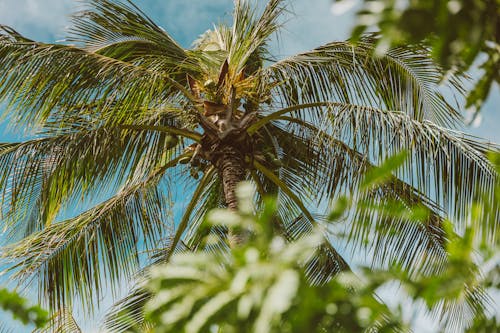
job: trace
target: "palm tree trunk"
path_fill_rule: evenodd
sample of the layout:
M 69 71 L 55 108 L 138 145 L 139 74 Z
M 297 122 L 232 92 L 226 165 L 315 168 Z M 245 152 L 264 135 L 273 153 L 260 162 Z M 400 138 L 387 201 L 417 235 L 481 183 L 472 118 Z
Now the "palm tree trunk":
M 244 168 L 244 160 L 242 154 L 236 148 L 229 146 L 223 146 L 218 152 L 218 157 L 216 162 L 216 166 L 223 182 L 223 187 L 225 199 L 228 208 L 232 210 L 236 210 L 237 206 L 236 187 L 238 183 L 244 180 L 245 171 Z
M 226 144 L 217 151 L 217 157 L 215 165 L 217 168 L 223 183 L 223 187 L 226 205 L 231 210 L 237 210 L 238 206 L 236 191 L 236 187 L 238 183 L 244 180 L 245 174 L 244 158 L 242 153 L 234 147 Z M 234 247 L 244 242 L 247 237 L 245 232 L 241 232 L 235 233 L 234 230 L 229 230 L 228 235 L 230 246 Z

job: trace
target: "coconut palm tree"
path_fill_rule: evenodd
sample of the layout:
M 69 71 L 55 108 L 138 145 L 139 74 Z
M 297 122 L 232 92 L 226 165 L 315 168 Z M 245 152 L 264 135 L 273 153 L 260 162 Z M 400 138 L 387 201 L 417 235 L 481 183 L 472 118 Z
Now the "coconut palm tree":
M 268 193 L 278 195 L 279 209 L 274 219 L 277 230 L 293 240 L 320 223 L 328 202 L 345 194 L 357 192 L 363 173 L 402 149 L 410 153 L 403 169 L 361 196 L 378 203 L 396 200 L 408 207 L 423 206 L 430 212 L 424 223 L 385 217 L 360 207 L 346 217 L 344 226 L 352 253 L 371 252 L 373 265 L 384 265 L 395 260 L 415 271 L 429 270 L 431 259 L 446 260 L 441 222 L 448 216 L 460 221 L 456 228 L 465 226 L 468 205 L 477 194 L 477 185 L 487 192 L 492 189 L 497 175 L 484 155 L 492 146 L 456 131 L 462 120 L 460 113 L 446 100 L 441 90 L 449 89 L 459 97 L 463 92 L 461 78 L 448 76 L 442 86 L 443 72 L 431 60 L 428 49 L 420 45 L 392 49 L 380 57 L 375 51 L 376 36 L 367 36 L 356 42 L 332 42 L 305 53 L 278 60 L 269 53 L 269 43 L 280 27 L 286 1 L 270 0 L 260 12 L 244 0 L 235 0 L 232 25 L 219 24 L 196 40 L 192 49 L 184 49 L 131 2 L 124 0 L 86 0 L 84 9 L 74 15 L 67 44 L 45 44 L 28 39 L 11 28 L 1 25 L 0 46 L 0 97 L 8 104 L 5 113 L 13 125 L 32 130 L 33 138 L 22 142 L 0 144 L 0 177 L 2 222 L 7 233 L 1 255 L 8 263 L 12 277 L 23 283 L 37 281 L 40 294 L 54 310 L 63 309 L 77 300 L 89 309 L 98 303 L 105 284 L 115 288 L 143 264 L 143 250 L 154 250 L 156 260 L 167 260 L 174 249 L 198 249 L 203 234 L 212 233 L 220 242 L 209 245 L 209 250 L 224 249 L 244 241 L 247 231 L 203 228 L 203 215 L 211 208 L 225 206 L 236 209 L 235 185 L 244 179 L 255 183 L 257 206 Z M 328 236 L 306 269 L 313 283 L 320 283 L 349 266 Z M 183 188 L 184 209 L 179 220 L 171 224 L 171 188 Z M 480 232 L 491 239 L 495 225 L 481 226 Z

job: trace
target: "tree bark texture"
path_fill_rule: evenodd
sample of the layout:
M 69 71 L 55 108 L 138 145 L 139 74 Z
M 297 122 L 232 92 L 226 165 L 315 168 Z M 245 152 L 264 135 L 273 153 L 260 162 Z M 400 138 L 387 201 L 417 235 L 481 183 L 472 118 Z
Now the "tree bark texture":
M 238 183 L 244 180 L 245 174 L 244 158 L 242 153 L 234 147 L 229 145 L 220 148 L 215 164 L 222 180 L 225 199 L 226 204 L 229 209 L 235 211 L 238 207 L 236 192 L 236 188 Z M 248 239 L 248 232 L 242 231 L 236 232 L 233 230 L 228 230 L 228 238 L 230 247 L 234 248 L 243 243 Z
M 221 148 L 218 152 L 218 157 L 216 162 L 216 166 L 222 180 L 225 199 L 228 208 L 232 210 L 236 210 L 237 206 L 236 187 L 239 182 L 243 181 L 245 176 L 244 159 L 241 152 L 235 148 L 228 145 Z

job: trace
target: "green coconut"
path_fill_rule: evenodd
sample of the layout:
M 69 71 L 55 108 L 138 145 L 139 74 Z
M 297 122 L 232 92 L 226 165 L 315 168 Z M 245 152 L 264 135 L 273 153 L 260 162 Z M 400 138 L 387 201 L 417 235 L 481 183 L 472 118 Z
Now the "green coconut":
M 277 169 L 281 167 L 282 167 L 282 162 L 278 158 L 274 158 L 269 160 L 270 163 L 273 168 Z
M 268 151 L 264 153 L 264 154 L 266 161 L 270 164 L 272 168 L 276 169 L 281 167 L 282 165 L 282 163 L 280 159 L 273 153 L 269 151 Z
M 166 139 L 165 140 L 165 145 L 167 149 L 171 149 L 175 147 L 178 144 L 179 140 L 177 136 L 175 135 L 167 135 Z

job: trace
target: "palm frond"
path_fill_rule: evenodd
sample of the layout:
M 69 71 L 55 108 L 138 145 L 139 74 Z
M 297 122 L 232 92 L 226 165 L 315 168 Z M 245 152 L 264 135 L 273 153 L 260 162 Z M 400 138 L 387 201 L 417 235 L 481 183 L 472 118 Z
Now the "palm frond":
M 323 101 L 333 101 L 371 106 L 383 109 L 402 111 L 415 120 L 430 120 L 439 125 L 456 126 L 460 121 L 460 115 L 444 98 L 439 85 L 443 78 L 444 72 L 432 62 L 428 49 L 420 46 L 408 46 L 391 49 L 383 57 L 374 54 L 376 39 L 372 35 L 361 39 L 358 43 L 346 42 L 333 42 L 308 52 L 296 55 L 271 65 L 265 69 L 264 75 L 276 84 L 277 102 L 286 106 Z M 460 78 L 451 76 L 446 87 L 461 95 L 463 89 Z
M 76 203 L 75 201 L 89 193 L 96 195 L 109 193 L 110 189 L 124 183 L 127 179 L 144 177 L 159 164 L 179 152 L 183 145 L 181 141 L 177 148 L 168 150 L 168 136 L 166 132 L 145 131 L 123 128 L 102 127 L 95 129 L 80 129 L 76 132 L 68 131 L 55 136 L 50 136 L 19 143 L 0 144 L 0 189 L 3 190 L 1 200 L 4 223 L 16 225 L 11 230 L 19 236 L 26 236 L 33 232 L 41 230 L 53 221 L 62 207 Z M 16 239 L 17 235 L 11 234 L 10 241 Z
M 307 206 L 326 206 L 323 200 L 337 198 L 343 195 L 353 196 L 360 191 L 360 183 L 366 172 L 374 167 L 367 158 L 340 141 L 336 141 L 309 123 L 293 118 L 286 118 L 287 122 L 294 120 L 292 125 L 280 123 L 268 124 L 265 128 L 276 140 L 278 148 L 276 153 L 280 161 L 279 176 L 282 182 L 294 192 L 300 193 L 310 200 L 305 202 Z M 409 209 L 425 207 L 430 216 L 424 221 L 410 221 L 377 214 L 372 210 L 359 206 L 345 223 L 348 238 L 353 252 L 365 247 L 366 234 L 374 235 L 374 242 L 369 244 L 375 246 L 378 255 L 371 264 L 387 264 L 395 260 L 403 262 L 408 266 L 421 264 L 422 257 L 434 254 L 443 261 L 444 247 L 443 233 L 441 226 L 443 212 L 441 208 L 413 187 L 394 177 L 390 182 L 371 192 L 364 200 L 369 200 L 375 207 L 394 201 L 402 202 Z M 288 233 L 292 226 L 291 239 L 310 231 L 312 225 L 293 202 L 281 197 L 279 208 L 280 232 Z M 257 178 L 258 187 L 262 193 L 275 191 L 266 184 L 265 178 Z M 386 246 L 382 240 L 389 235 L 393 242 L 400 241 L 399 247 Z M 413 233 L 388 233 L 399 230 L 413 230 Z M 419 254 L 412 257 L 408 256 L 411 251 Z M 381 251 L 378 247 L 386 249 Z
M 349 243 L 349 249 L 352 254 L 363 252 L 370 260 L 370 265 L 374 267 L 385 268 L 395 263 L 399 264 L 410 273 L 437 273 L 448 260 L 446 249 L 447 240 L 443 228 L 444 219 L 440 214 L 439 207 L 433 206 L 428 200 L 426 205 L 426 198 L 409 185 L 397 179 L 393 179 L 363 195 L 358 199 L 352 215 L 348 217 L 342 227 L 345 231 L 345 241 Z
M 141 41 L 148 43 L 150 47 L 154 47 L 153 51 L 160 49 L 169 56 L 181 62 L 186 57 L 183 49 L 161 28 L 152 21 L 146 14 L 130 1 L 112 0 L 82 0 L 85 8 L 72 16 L 72 26 L 69 31 L 70 35 L 66 41 L 83 45 L 92 50 L 106 48 L 111 44 L 124 42 L 132 40 Z
M 445 214 L 439 206 L 416 189 L 395 177 L 359 198 L 359 202 L 369 201 L 372 205 L 367 208 L 360 204 L 354 209 L 353 214 L 342 223 L 336 224 L 335 231 L 340 233 L 345 228 L 352 253 L 368 248 L 373 257 L 372 266 L 386 265 L 396 261 L 403 263 L 405 267 L 417 269 L 421 264 L 425 264 L 422 268 L 433 267 L 433 257 L 441 262 L 446 260 L 441 222 Z M 279 147 L 277 152 L 282 165 L 280 169 L 280 178 L 289 187 L 311 198 L 317 208 L 325 198 L 332 199 L 343 195 L 352 196 L 360 192 L 360 183 L 366 172 L 374 167 L 368 158 L 342 142 L 334 139 L 311 124 L 296 118 L 287 118 L 285 122 L 266 125 L 266 129 L 276 140 Z M 382 207 L 396 202 L 404 206 L 403 210 L 425 209 L 426 216 L 425 220 L 409 220 L 404 216 L 393 216 L 389 214 L 382 214 L 375 208 Z M 307 232 L 311 227 L 287 205 L 282 218 L 283 223 L 298 221 L 293 227 Z M 403 215 L 412 216 L 409 212 Z M 288 226 L 280 229 L 287 230 Z
M 75 319 L 72 312 L 71 308 L 64 308 L 54 313 L 48 324 L 42 329 L 38 329 L 32 332 L 34 333 L 81 333 L 82 331 Z
M 370 162 L 376 164 L 402 150 L 408 150 L 410 155 L 403 169 L 396 175 L 426 195 L 444 209 L 446 213 L 459 219 L 466 216 L 468 207 L 479 190 L 492 194 L 495 183 L 498 176 L 485 154 L 490 150 L 499 150 L 497 146 L 484 142 L 463 133 L 441 127 L 426 121 L 420 122 L 403 113 L 386 111 L 374 108 L 342 103 L 328 103 L 329 106 L 320 109 L 306 105 L 305 110 L 300 110 L 300 106 L 272 113 L 259 121 L 261 127 L 267 120 L 277 119 L 287 113 L 291 113 L 292 117 L 303 123 L 315 123 L 319 130 L 314 134 L 321 143 L 320 150 L 327 149 L 329 145 L 335 146 L 344 145 Z M 304 131 L 304 126 L 300 125 L 295 132 Z M 283 118 L 281 122 L 294 123 Z
M 333 275 L 349 269 L 349 267 L 347 263 L 329 241 L 325 239 L 325 241 L 319 246 L 315 255 L 307 264 L 306 272 L 311 279 L 313 283 L 321 284 L 329 280 Z M 257 161 L 253 160 L 254 167 L 265 177 L 279 188 L 286 197 L 290 199 L 293 203 L 302 213 L 312 226 L 317 226 L 318 222 L 305 206 L 303 202 L 294 191 L 289 188 L 278 176 Z M 304 226 L 305 225 L 309 224 L 302 221 Z M 287 208 L 291 206 L 286 206 Z
M 173 74 L 181 68 L 188 71 L 196 68 L 195 63 L 189 58 L 184 49 L 177 44 L 170 35 L 152 21 L 149 17 L 130 1 L 110 0 L 92 0 L 88 1 L 82 1 L 85 5 L 85 9 L 72 16 L 72 27 L 69 32 L 70 36 L 65 40 L 78 45 L 90 51 L 112 58 L 124 61 L 156 71 L 160 71 Z
M 450 300 L 442 301 L 431 314 L 432 318 L 442 323 L 441 328 L 442 326 L 444 332 L 459 332 L 472 325 L 474 320 L 485 316 L 489 309 L 494 309 L 495 302 L 487 292 L 479 286 L 471 286 L 465 285 L 463 295 L 455 300 Z
M 315 220 L 324 222 L 324 216 L 316 214 L 312 217 L 312 214 L 307 214 L 311 217 L 307 217 L 295 203 L 292 199 L 280 192 L 280 188 L 266 176 L 259 172 L 253 170 L 252 176 L 258 190 L 257 203 L 257 209 L 260 213 L 265 205 L 265 200 L 276 195 L 277 201 L 276 214 L 272 217 L 273 227 L 276 233 L 280 235 L 290 242 L 298 240 L 305 236 L 310 235 L 316 225 L 309 218 L 314 217 Z M 331 276 L 344 269 L 338 269 L 337 261 L 333 260 L 331 265 L 337 268 L 330 270 L 326 269 L 326 274 L 318 278 L 327 280 Z M 309 275 L 312 280 L 316 279 Z M 285 179 L 285 184 L 288 184 Z
M 268 41 L 270 36 L 277 31 L 280 25 L 277 21 L 286 9 L 282 0 L 269 0 L 260 17 L 258 19 L 255 9 L 252 8 L 248 0 L 235 0 L 235 5 L 233 15 L 233 22 L 231 35 L 225 34 L 221 36 L 231 38 L 224 43 L 228 46 L 229 58 L 229 62 L 236 74 L 242 71 L 247 64 L 249 59 L 256 53 L 261 54 Z
M 204 53 L 213 54 L 222 51 L 226 54 L 230 46 L 225 44 L 231 41 L 231 32 L 228 26 L 223 24 L 219 24 L 214 26 L 213 30 L 207 30 L 196 39 L 192 44 L 194 50 L 204 51 Z
M 169 216 L 167 200 L 156 184 L 166 168 L 161 168 L 146 181 L 139 181 L 125 187 L 115 196 L 74 218 L 54 224 L 16 243 L 3 248 L 2 259 L 13 264 L 8 270 L 13 272 L 12 277 L 22 283 L 34 276 L 38 278 L 41 294 L 46 296 L 47 304 L 55 310 L 71 304 L 74 297 L 79 296 L 84 304 L 92 310 L 94 303 L 98 303 L 102 283 L 109 283 L 116 289 L 115 283 L 124 276 L 131 274 L 138 265 L 138 251 L 140 246 L 152 247 L 163 235 Z
M 171 244 L 171 248 L 168 252 L 168 256 L 166 260 L 170 257 L 173 253 L 172 249 L 175 249 L 180 241 L 182 236 L 186 230 L 189 224 L 191 215 L 193 210 L 197 204 L 199 199 L 206 187 L 213 174 L 215 169 L 212 167 L 204 173 L 203 177 L 193 194 L 189 203 L 180 221 Z
M 223 193 L 223 189 L 221 183 L 221 179 L 214 174 L 214 176 L 207 185 L 200 197 L 199 201 L 194 209 L 190 222 L 190 226 L 186 233 L 185 240 L 187 247 L 193 251 L 201 250 L 202 251 L 209 251 L 217 253 L 226 253 L 229 249 L 227 237 L 227 228 L 220 226 L 208 226 L 204 224 L 206 214 L 213 209 L 225 207 L 225 203 Z M 203 241 L 209 236 L 210 240 L 208 244 Z
M 157 247 L 150 251 L 148 261 L 133 277 L 134 282 L 134 286 L 127 295 L 113 304 L 111 308 L 107 311 L 102 327 L 108 331 L 113 332 L 123 332 L 132 330 L 136 330 L 142 332 L 142 328 L 148 327 L 152 324 L 145 318 L 144 305 L 151 299 L 152 294 L 146 286 L 149 278 L 151 269 L 156 266 L 167 263 L 170 260 L 171 252 L 174 254 L 192 250 L 182 241 L 178 242 L 174 249 L 173 242 L 176 234 L 171 234 L 162 242 Z
M 139 328 L 146 323 L 144 308 L 145 304 L 151 299 L 152 295 L 150 291 L 146 288 L 145 283 L 146 279 L 144 277 L 136 282 L 136 287 L 126 296 L 113 305 L 113 307 L 106 314 L 106 316 L 102 325 L 108 332 L 124 332 Z
M 204 181 L 194 191 L 192 199 L 185 211 L 177 228 L 177 232 L 166 239 L 163 245 L 153 250 L 150 261 L 135 277 L 136 285 L 127 296 L 115 303 L 106 316 L 103 326 L 112 332 L 120 332 L 129 329 L 141 327 L 147 323 L 144 316 L 144 305 L 151 299 L 152 295 L 144 286 L 150 270 L 154 266 L 168 262 L 171 255 L 185 251 L 206 251 L 218 253 L 226 253 L 229 249 L 226 241 L 227 231 L 220 227 L 212 227 L 208 229 L 203 223 L 206 213 L 214 208 L 219 208 L 224 206 L 220 181 L 214 171 L 204 177 Z M 204 237 L 210 234 L 219 242 L 212 241 L 208 244 L 203 244 Z
M 345 240 L 349 245 L 349 250 L 359 255 L 359 250 L 365 249 L 373 267 L 386 267 L 396 262 L 402 265 L 411 272 L 423 274 L 439 274 L 448 259 L 445 248 L 447 243 L 442 226 L 443 217 L 446 213 L 441 207 L 415 188 L 394 176 L 358 198 L 354 208 L 349 215 L 335 226 L 335 231 L 346 230 Z M 367 154 L 361 154 L 343 142 L 317 128 L 302 117 L 280 117 L 278 122 L 264 126 L 277 140 L 279 157 L 281 161 L 280 178 L 286 183 L 317 199 L 315 206 L 320 205 L 323 192 L 330 193 L 333 198 L 343 195 L 354 195 L 360 191 L 359 185 L 366 172 L 374 167 Z M 465 303 L 449 302 L 446 307 L 436 312 L 454 323 L 462 315 L 472 318 L 474 313 L 469 312 L 477 308 L 478 304 L 488 304 L 484 291 L 477 290 L 467 293 Z M 299 216 L 294 220 L 288 216 L 281 220 L 282 230 L 289 231 L 290 235 L 301 234 L 311 228 L 305 216 Z M 317 267 L 327 267 L 323 261 Z
M 8 109 L 16 111 L 13 120 L 33 127 L 44 123 L 52 117 L 56 117 L 62 125 L 79 116 L 88 117 L 88 109 L 81 106 L 92 105 L 98 112 L 92 114 L 93 119 L 115 123 L 127 121 L 131 122 L 147 116 L 151 108 L 159 108 L 177 94 L 189 94 L 185 88 L 161 70 L 151 70 L 123 61 L 70 46 L 21 41 L 16 35 L 6 33 L 6 28 L 0 25 L 0 100 L 9 100 Z

